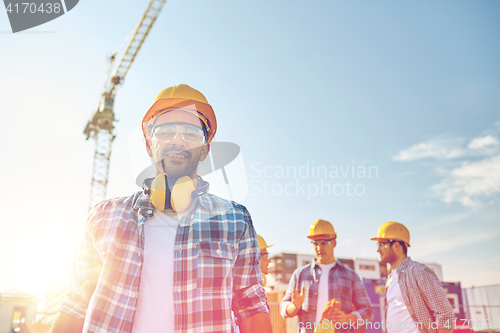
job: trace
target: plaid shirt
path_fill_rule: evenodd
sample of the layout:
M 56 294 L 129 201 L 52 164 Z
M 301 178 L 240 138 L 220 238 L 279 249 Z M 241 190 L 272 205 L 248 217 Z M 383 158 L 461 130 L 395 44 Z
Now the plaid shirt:
M 334 299 L 341 302 L 341 310 L 347 314 L 351 313 L 354 305 L 358 313 L 364 321 L 372 321 L 374 312 L 368 296 L 359 277 L 355 271 L 343 265 L 337 260 L 335 265 L 330 269 L 328 279 L 328 300 Z M 286 307 L 291 301 L 291 296 L 294 285 L 299 292 L 304 285 L 305 287 L 305 298 L 301 308 L 298 313 L 298 317 L 299 321 L 298 326 L 302 328 L 300 332 L 312 333 L 315 329 L 308 329 L 308 327 L 314 328 L 314 323 L 316 319 L 316 309 L 318 297 L 318 289 L 321 270 L 320 266 L 313 260 L 311 263 L 295 270 L 292 276 L 286 293 L 280 305 L 280 311 L 282 316 L 286 318 Z M 353 332 L 349 329 L 335 329 L 339 332 Z M 323 312 L 323 309 L 318 310 Z
M 259 250 L 251 217 L 244 206 L 224 200 L 211 194 L 204 194 L 194 201 L 179 223 L 175 242 L 174 265 L 174 289 L 175 332 L 233 332 L 232 310 L 238 321 L 256 314 L 269 312 L 265 290 L 260 284 L 263 280 L 259 265 Z M 137 300 L 141 296 L 139 288 L 144 249 L 144 223 L 155 213 L 149 197 L 138 191 L 133 196 L 103 201 L 94 207 L 87 222 L 85 237 L 80 248 L 75 272 L 60 310 L 81 319 L 85 318 L 84 332 L 131 332 Z
M 414 322 L 421 333 L 437 333 L 436 323 L 440 328 L 454 329 L 456 319 L 450 303 L 446 297 L 446 293 L 435 273 L 426 265 L 413 261 L 408 256 L 400 264 L 397 268 L 399 286 L 406 306 Z M 385 312 L 387 315 L 387 298 L 385 298 Z

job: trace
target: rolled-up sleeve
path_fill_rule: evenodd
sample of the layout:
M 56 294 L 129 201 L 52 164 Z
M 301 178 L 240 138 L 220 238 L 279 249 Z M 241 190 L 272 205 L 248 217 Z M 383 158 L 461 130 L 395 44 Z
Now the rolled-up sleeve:
M 285 318 L 289 317 L 286 312 L 287 305 L 291 303 L 291 298 L 292 292 L 294 287 L 298 288 L 298 276 L 297 271 L 294 271 L 290 280 L 289 283 L 288 287 L 284 296 L 280 304 L 280 313 L 283 318 Z M 301 311 L 300 309 L 299 312 Z
M 233 296 L 232 309 L 238 321 L 249 317 L 259 313 L 269 313 L 269 308 L 267 296 L 262 285 L 264 281 L 260 267 L 260 253 L 254 228 L 248 211 L 244 207 L 244 212 L 246 224 L 246 229 L 241 238 L 239 243 L 238 254 L 235 264 L 233 286 Z
M 453 310 L 449 301 L 447 300 L 446 293 L 441 283 L 435 273 L 431 269 L 423 265 L 419 272 L 417 282 L 419 289 L 423 291 L 423 297 L 439 327 L 449 329 L 455 329 L 455 316 Z
M 357 314 L 366 322 L 373 320 L 374 314 L 373 308 L 370 301 L 366 291 L 359 277 L 357 275 L 354 280 L 353 286 L 352 301 L 356 309 Z M 352 314 L 356 315 L 355 313 Z

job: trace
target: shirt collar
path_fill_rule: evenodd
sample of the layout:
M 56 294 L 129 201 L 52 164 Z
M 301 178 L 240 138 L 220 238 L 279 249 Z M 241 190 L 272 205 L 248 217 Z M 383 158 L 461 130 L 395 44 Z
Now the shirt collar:
M 319 268 L 320 266 L 321 265 L 316 262 L 316 259 L 314 259 L 311 264 L 311 271 L 314 271 L 316 268 L 317 267 Z M 337 266 L 345 269 L 345 267 L 337 258 L 334 262 L 334 266 L 333 264 L 332 268 Z
M 146 195 L 143 190 L 143 192 L 140 195 L 133 208 L 137 210 L 140 209 L 149 209 L 153 210 L 155 209 L 152 203 L 151 202 L 151 197 L 150 195 Z
M 396 271 L 399 275 L 400 272 L 404 272 L 406 268 L 410 265 L 412 261 L 410 257 L 406 257 L 400 264 L 396 269 Z
M 214 206 L 211 200 L 210 201 L 207 194 L 204 194 L 198 198 L 198 200 L 201 206 L 205 209 L 209 211 L 213 211 L 214 210 Z
M 320 265 L 316 262 L 316 259 L 314 259 L 311 264 L 311 274 L 312 276 L 315 281 L 319 281 L 319 279 L 317 273 L 320 269 Z M 345 269 L 345 267 L 337 258 L 334 263 L 334 264 L 330 270 L 330 272 L 333 268 L 338 267 L 341 269 Z

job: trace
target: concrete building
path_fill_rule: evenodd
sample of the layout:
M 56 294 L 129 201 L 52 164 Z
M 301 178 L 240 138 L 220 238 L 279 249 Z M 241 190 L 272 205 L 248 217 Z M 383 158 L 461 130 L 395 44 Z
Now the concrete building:
M 0 333 L 10 333 L 19 331 L 21 326 L 27 323 L 33 323 L 35 320 L 37 304 L 38 304 L 40 298 L 28 294 L 18 290 L 12 289 L 0 294 Z

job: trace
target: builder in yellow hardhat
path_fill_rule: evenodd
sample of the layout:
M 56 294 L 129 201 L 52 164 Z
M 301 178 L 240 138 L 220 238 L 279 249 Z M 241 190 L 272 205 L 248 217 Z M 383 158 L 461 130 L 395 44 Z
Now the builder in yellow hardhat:
M 259 251 L 256 234 L 249 214 L 245 207 L 208 193 L 208 184 L 197 175 L 199 162 L 206 158 L 217 127 L 214 111 L 202 93 L 188 85 L 177 85 L 163 90 L 157 95 L 143 119 L 142 125 L 148 154 L 152 157 L 156 170 L 156 178 L 145 181 L 145 189 L 128 197 L 107 200 L 94 207 L 87 224 L 86 236 L 80 251 L 79 262 L 67 295 L 54 325 L 53 332 L 132 331 L 132 319 L 134 332 L 212 332 L 216 331 L 231 332 L 234 327 L 232 310 L 241 332 L 272 332 L 267 301 L 258 262 Z
M 359 319 L 370 321 L 373 317 L 373 309 L 367 294 L 359 277 L 354 271 L 337 260 L 334 255 L 334 249 L 337 244 L 337 235 L 331 223 L 320 219 L 310 225 L 308 238 L 311 239 L 316 256 L 315 260 L 308 264 L 295 270 L 289 282 L 288 288 L 280 306 L 280 310 L 283 317 L 292 317 L 298 314 L 299 320 L 299 327 L 305 327 L 299 332 L 312 332 L 314 328 L 314 323 L 322 322 L 323 311 L 328 301 L 335 299 L 341 303 L 341 309 L 334 311 L 332 316 L 328 319 L 337 324 L 337 328 L 341 327 L 340 332 L 352 332 L 350 323 L 355 323 Z M 357 311 L 352 311 L 354 306 Z
M 260 255 L 261 259 L 260 263 L 260 267 L 264 280 L 263 284 L 262 284 L 265 288 L 267 282 L 266 275 L 269 271 L 268 270 L 268 266 L 270 262 L 269 258 L 268 257 L 269 254 L 266 249 L 274 245 L 267 245 L 267 244 L 263 237 L 259 235 L 257 235 L 257 239 L 260 251 Z
M 390 273 L 386 281 L 386 288 L 385 303 L 387 307 L 386 316 L 386 327 L 388 333 L 437 333 L 451 333 L 454 328 L 455 316 L 441 283 L 435 273 L 425 265 L 411 260 L 407 255 L 407 250 L 410 245 L 410 234 L 407 228 L 401 223 L 390 221 L 381 225 L 376 237 L 370 239 L 377 241 L 382 264 L 390 264 Z

